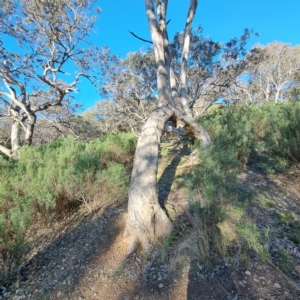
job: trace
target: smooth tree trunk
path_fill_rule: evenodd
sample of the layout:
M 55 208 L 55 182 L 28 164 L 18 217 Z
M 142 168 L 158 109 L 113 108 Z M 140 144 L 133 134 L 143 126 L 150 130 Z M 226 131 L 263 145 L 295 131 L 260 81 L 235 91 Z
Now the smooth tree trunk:
M 169 234 L 172 229 L 172 223 L 167 216 L 164 210 L 160 205 L 158 201 L 157 182 L 157 175 L 159 151 L 161 137 L 163 132 L 167 129 L 179 134 L 190 135 L 194 135 L 206 148 L 210 146 L 210 139 L 206 131 L 198 124 L 193 119 L 188 107 L 188 101 L 186 78 L 186 73 L 191 26 L 197 6 L 198 0 L 191 0 L 185 28 L 185 34 L 184 49 L 181 64 L 180 89 L 177 85 L 175 75 L 172 69 L 172 60 L 166 27 L 166 15 L 168 0 L 156 0 L 154 5 L 153 0 L 145 0 L 147 16 L 152 39 L 157 67 L 157 82 L 159 103 L 157 108 L 152 112 L 146 122 L 138 139 L 129 191 L 128 216 L 124 236 L 130 236 L 128 251 L 129 254 L 136 250 L 139 244 L 147 250 L 158 241 Z M 166 126 L 167 121 L 171 121 L 175 126 Z
M 18 150 L 20 149 L 23 144 L 29 146 L 32 144 L 33 135 L 36 122 L 36 116 L 34 113 L 30 113 L 30 116 L 25 119 L 27 119 L 27 123 L 23 122 L 26 120 L 23 120 L 22 124 L 18 121 L 13 121 L 13 123 L 11 129 L 10 142 L 11 146 L 10 149 L 2 145 L 0 145 L 0 151 L 8 157 L 10 157 L 17 158 L 18 154 Z M 25 132 L 24 140 L 21 146 L 21 130 L 24 130 Z
M 20 127 L 20 123 L 15 121 L 14 121 L 12 126 L 11 133 L 11 150 L 12 154 L 16 152 L 20 149 L 21 145 L 20 144 L 20 132 L 21 128 Z
M 36 122 L 36 115 L 31 113 L 28 119 L 28 123 L 26 127 L 25 136 L 25 145 L 26 145 L 30 146 L 32 143 L 33 135 Z
M 277 103 L 280 95 L 280 90 L 277 90 L 275 94 L 275 103 Z
M 19 122 L 15 121 L 14 121 L 11 128 L 10 141 L 11 146 L 10 149 L 2 145 L 0 145 L 0 151 L 8 157 L 14 157 L 20 148 L 21 147 L 20 140 L 20 135 L 21 127 Z
M 13 122 L 11 129 L 10 142 L 11 146 L 10 149 L 2 145 L 0 145 L 0 151 L 8 157 L 17 158 L 18 154 L 18 151 L 21 147 L 21 129 L 25 130 L 25 136 L 24 140 L 22 144 L 29 146 L 32 144 L 32 140 L 35 126 L 36 122 L 36 116 L 32 113 L 27 124 L 23 123 L 22 128 L 20 122 L 16 121 Z
M 175 114 L 169 105 L 164 105 L 154 110 L 146 122 L 138 139 L 133 168 L 129 192 L 128 213 L 128 217 L 125 232 L 125 236 L 131 235 L 131 238 L 128 249 L 128 253 L 135 251 L 139 243 L 144 249 L 148 250 L 152 244 L 162 237 L 166 236 L 172 229 L 172 224 L 165 212 L 160 206 L 158 201 L 157 184 L 157 172 L 159 152 L 160 141 L 166 122 Z

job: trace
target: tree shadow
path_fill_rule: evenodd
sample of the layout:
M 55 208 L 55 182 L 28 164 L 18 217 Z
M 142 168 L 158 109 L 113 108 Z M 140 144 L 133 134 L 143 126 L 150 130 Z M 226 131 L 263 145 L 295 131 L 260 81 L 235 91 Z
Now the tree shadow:
M 189 299 L 258 299 L 258 294 L 261 299 L 266 292 L 265 286 L 269 281 L 275 284 L 279 274 L 275 268 L 267 268 L 265 263 L 259 260 L 253 250 L 246 259 L 251 263 L 247 265 L 232 262 L 239 253 L 240 249 L 235 248 L 234 242 L 230 247 L 232 260 L 222 259 L 221 255 L 208 264 L 202 259 L 197 259 L 192 252 L 185 252 L 185 263 L 181 264 L 177 259 L 178 252 L 178 243 L 191 235 L 194 229 L 190 220 L 196 212 L 189 208 L 177 217 L 173 232 L 149 254 L 136 253 L 126 258 L 117 269 L 113 269 L 109 287 L 113 289 L 114 284 L 121 285 L 121 292 L 109 299 L 155 299 L 159 300 L 170 299 L 174 300 Z M 109 252 L 118 235 L 123 229 L 116 221 L 125 207 L 125 203 L 121 203 L 94 214 L 88 215 L 75 226 L 57 238 L 50 244 L 28 261 L 21 271 L 22 278 L 21 286 L 28 285 L 26 297 L 31 294 L 34 299 L 40 299 L 48 295 L 55 298 L 58 292 L 62 292 L 66 299 L 74 299 L 78 286 L 82 284 L 82 278 L 97 275 L 101 274 L 101 267 L 97 260 Z M 265 192 L 273 191 L 273 196 L 282 197 L 281 189 L 272 178 L 268 178 L 258 169 L 254 167 L 247 170 L 236 188 L 238 196 L 237 203 L 249 202 L 245 215 L 256 223 L 258 228 L 267 223 L 268 217 L 273 218 L 275 211 L 268 207 L 260 207 L 260 213 L 256 213 L 257 197 Z M 285 282 L 281 276 L 280 285 L 290 292 L 288 296 L 281 299 L 292 299 L 298 295 Z M 209 226 L 215 230 L 215 235 L 218 235 L 218 224 L 212 222 Z M 276 296 L 276 286 L 268 289 Z M 268 244 L 271 252 L 273 243 L 273 236 Z M 290 201 L 283 198 L 282 203 L 288 206 Z M 200 236 L 194 235 L 193 243 L 198 241 Z M 101 299 L 101 284 L 100 291 L 95 299 Z M 257 263 L 262 269 L 257 269 L 253 262 Z M 244 274 L 248 270 L 252 275 Z M 299 209 L 294 209 L 300 216 Z
M 246 209 L 241 220 L 255 225 L 260 237 L 258 241 L 260 245 L 266 245 L 269 256 L 268 259 L 263 258 L 260 253 L 256 251 L 251 243 L 254 243 L 255 232 L 249 232 L 249 237 L 245 236 L 239 243 L 232 243 L 232 247 L 238 246 L 238 248 L 232 248 L 232 254 L 223 260 L 222 257 L 210 266 L 204 263 L 200 263 L 194 262 L 190 268 L 186 299 L 259 299 L 298 299 L 300 295 L 300 289 L 290 279 L 297 283 L 300 278 L 295 269 L 300 261 L 298 257 L 298 263 L 294 264 L 294 267 L 289 274 L 289 279 L 280 269 L 280 263 L 283 260 L 276 253 L 276 248 L 288 249 L 291 256 L 296 259 L 297 253 L 292 253 L 296 248 L 287 237 L 293 234 L 294 225 L 292 220 L 279 220 L 280 212 L 292 211 L 300 217 L 300 209 L 290 205 L 295 199 L 286 197 L 282 186 L 278 185 L 274 180 L 275 176 L 266 174 L 265 169 L 258 165 L 252 165 L 247 170 L 244 177 L 240 181 L 239 186 L 240 192 L 239 201 L 243 201 L 243 195 L 248 193 Z M 266 237 L 265 233 L 266 229 L 270 229 L 270 235 Z M 264 164 L 273 165 L 264 158 L 263 158 Z M 283 226 L 283 233 L 277 228 Z M 277 245 L 280 239 L 281 245 Z M 281 293 L 284 289 L 285 293 Z
M 272 254 L 272 248 L 276 239 L 285 237 L 273 233 L 268 241 L 260 240 L 261 243 L 267 242 L 270 255 L 270 261 L 263 260 L 259 254 L 254 249 L 250 248 L 246 239 L 238 241 L 234 240 L 226 245 L 226 255 L 213 253 L 215 246 L 210 248 L 211 252 L 205 260 L 200 254 L 198 260 L 196 252 L 200 250 L 197 244 L 202 237 L 194 233 L 196 224 L 192 225 L 190 220 L 196 214 L 195 209 L 190 207 L 175 219 L 175 226 L 173 231 L 163 243 L 159 243 L 151 253 L 146 255 L 144 259 L 147 263 L 141 265 L 137 281 L 127 291 L 126 295 L 119 296 L 117 300 L 132 299 L 142 299 L 177 300 L 186 299 L 191 300 L 202 299 L 230 300 L 243 299 L 298 299 L 300 295 L 296 289 L 276 266 Z M 292 206 L 293 199 L 285 198 L 283 187 L 278 184 L 275 177 L 268 176 L 260 165 L 251 165 L 241 175 L 235 188 L 236 198 L 231 204 L 236 208 L 244 207 L 240 220 L 253 222 L 263 239 L 264 228 L 285 223 L 285 228 L 290 225 L 289 232 L 294 222 L 280 220 L 275 216 L 286 209 L 294 211 L 300 217 L 300 209 Z M 209 231 L 213 231 L 212 235 L 207 235 L 206 239 L 211 242 L 212 238 L 226 234 L 226 232 L 220 232 L 218 221 L 213 222 L 213 217 L 211 222 L 207 225 Z M 180 254 L 179 246 L 189 238 L 193 248 L 184 253 L 183 263 L 180 262 L 178 254 Z M 266 197 L 275 202 L 280 200 L 281 206 L 269 207 L 264 201 Z M 298 282 L 297 277 L 293 276 L 294 280 Z M 292 242 L 284 241 L 288 245 Z M 210 206 L 209 210 L 213 210 Z
M 168 165 L 164 170 L 158 181 L 157 186 L 158 184 L 158 196 L 159 202 L 161 206 L 164 206 L 166 200 L 171 191 L 171 188 L 174 182 L 175 177 L 178 165 L 179 165 L 182 157 L 184 156 L 188 156 L 190 153 L 190 149 L 188 145 L 188 142 L 184 140 L 183 143 L 178 143 L 178 144 L 181 148 L 179 152 L 176 148 L 171 151 L 175 154 L 171 161 Z
M 67 230 L 39 252 L 34 255 L 20 270 L 21 280 L 20 285 L 26 292 L 28 298 L 30 293 L 33 299 L 41 299 L 38 297 L 49 297 L 58 288 L 66 293 L 72 293 L 76 288 L 80 280 L 87 272 L 91 266 L 94 260 L 100 257 L 106 253 L 114 242 L 117 236 L 123 228 L 120 228 L 115 222 L 118 218 L 120 214 L 125 208 L 124 201 L 121 203 L 117 203 L 107 208 L 103 212 L 100 210 L 85 216 L 84 218 Z

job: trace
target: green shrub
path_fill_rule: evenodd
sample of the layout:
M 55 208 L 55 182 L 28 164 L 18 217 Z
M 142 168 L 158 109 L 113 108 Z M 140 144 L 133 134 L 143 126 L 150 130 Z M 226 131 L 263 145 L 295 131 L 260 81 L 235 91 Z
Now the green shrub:
M 265 139 L 266 151 L 269 155 L 276 159 L 279 163 L 282 159 L 289 165 L 300 161 L 300 121 L 299 117 L 300 109 L 300 102 L 293 102 L 289 103 L 280 103 L 279 105 L 273 106 L 269 112 L 270 124 L 269 129 L 266 133 Z
M 300 101 L 277 103 L 268 103 L 261 105 L 255 105 L 251 107 L 240 105 L 229 105 L 221 109 L 215 110 L 208 114 L 199 118 L 199 122 L 206 128 L 213 140 L 218 135 L 220 131 L 225 131 L 227 136 L 227 143 L 233 147 L 237 154 L 237 158 L 242 167 L 248 163 L 250 155 L 255 152 L 266 155 L 271 161 L 275 162 L 277 170 L 282 170 L 286 167 L 294 163 L 300 162 L 300 118 L 298 117 L 300 112 Z M 274 171 L 268 170 L 272 173 Z
M 219 206 L 226 199 L 231 197 L 235 192 L 236 177 L 238 172 L 238 167 L 237 154 L 234 148 L 227 140 L 231 138 L 225 130 L 220 130 L 214 137 L 212 147 L 206 151 L 199 149 L 199 154 L 203 162 L 195 169 L 193 174 L 187 178 L 187 186 L 191 195 L 196 195 L 200 188 L 200 190 L 202 195 L 210 207 L 215 206 Z
M 269 174 L 281 171 L 294 163 L 300 162 L 300 120 L 299 116 L 300 108 L 300 102 L 291 102 L 287 103 L 269 103 L 262 105 L 254 105 L 250 107 L 243 105 L 229 105 L 210 110 L 208 114 L 199 118 L 199 122 L 208 132 L 212 140 L 212 147 L 206 151 L 198 150 L 202 162 L 193 170 L 193 174 L 187 177 L 187 187 L 191 197 L 190 210 L 192 214 L 192 232 L 182 244 L 183 248 L 197 255 L 200 259 L 215 252 L 221 253 L 228 244 L 222 244 L 223 237 L 221 235 L 220 228 L 227 234 L 226 224 L 232 228 L 230 233 L 233 237 L 232 242 L 242 240 L 248 249 L 253 249 L 264 259 L 268 259 L 267 236 L 259 232 L 255 224 L 250 221 L 240 221 L 246 211 L 247 196 L 242 188 L 237 185 L 237 178 L 238 172 L 249 164 L 255 164 Z M 227 212 L 238 207 L 245 207 L 237 220 Z M 269 201 L 265 200 L 260 203 L 267 208 L 275 205 Z M 278 214 L 278 219 L 292 221 L 292 216 L 284 216 Z
M 206 128 L 212 138 L 214 143 L 217 139 L 222 139 L 222 147 L 230 147 L 235 153 L 237 160 L 240 162 L 241 166 L 245 166 L 248 161 L 250 153 L 254 150 L 255 140 L 255 133 L 253 124 L 252 124 L 250 116 L 250 111 L 248 107 L 241 106 L 231 105 L 222 110 L 218 110 L 206 116 L 201 117 L 198 121 Z
M 104 206 L 112 203 L 119 198 L 124 196 L 127 192 L 129 182 L 128 169 L 131 165 L 136 143 L 136 137 L 131 134 L 123 134 L 109 135 L 103 138 L 87 143 L 75 140 L 71 137 L 57 139 L 51 143 L 35 147 L 25 147 L 21 149 L 19 161 L 8 160 L 0 156 L 0 264 L 2 268 L 0 279 L 3 283 L 14 276 L 16 268 L 21 257 L 25 234 L 29 227 L 33 217 L 51 221 L 53 217 L 59 217 L 75 209 L 83 202 L 90 209 L 94 206 Z
M 136 145 L 136 135 L 129 133 L 120 133 L 116 135 L 112 134 L 107 135 L 102 139 L 98 139 L 91 141 L 87 147 L 89 151 L 98 153 L 102 158 L 105 163 L 107 163 L 112 160 L 121 163 L 128 165 L 132 163 Z
M 258 230 L 256 225 L 248 221 L 243 221 L 239 223 L 238 228 L 238 232 L 240 236 L 247 244 L 247 246 L 257 252 L 261 257 L 263 259 L 267 260 L 269 257 L 267 242 L 269 238 L 268 234 L 269 234 L 268 230 L 266 230 L 264 235 L 260 234 Z
M 194 200 L 190 202 L 190 210 L 192 213 L 191 221 L 193 229 L 191 233 L 180 246 L 181 251 L 186 252 L 193 258 L 202 260 L 209 256 L 213 257 L 213 255 L 218 254 L 224 255 L 225 249 L 220 231 L 217 225 L 223 221 L 226 216 L 225 205 L 236 197 L 236 180 L 238 172 L 239 163 L 237 159 L 237 152 L 231 143 L 232 137 L 225 128 L 218 128 L 213 136 L 213 142 L 212 147 L 204 152 L 201 148 L 197 149 L 201 159 L 201 163 L 193 170 L 193 174 L 187 177 L 186 183 L 190 196 Z

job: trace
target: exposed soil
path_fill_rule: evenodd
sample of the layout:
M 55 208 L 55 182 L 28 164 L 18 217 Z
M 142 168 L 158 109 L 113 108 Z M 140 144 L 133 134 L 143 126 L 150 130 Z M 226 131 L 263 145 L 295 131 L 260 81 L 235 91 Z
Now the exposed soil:
M 186 299 L 228 299 L 232 300 L 243 299 L 300 299 L 300 198 L 299 173 L 297 168 L 284 175 L 267 175 L 259 168 L 251 167 L 239 176 L 239 180 L 245 194 L 251 194 L 247 211 L 247 216 L 252 219 L 260 230 L 270 229 L 268 244 L 270 256 L 269 260 L 263 261 L 254 251 L 250 251 L 246 257 L 240 253 L 241 249 L 232 247 L 232 255 L 226 258 L 218 257 L 212 262 L 198 261 L 188 257 L 182 258 L 178 249 L 179 240 L 171 244 L 161 244 L 151 253 L 138 252 L 128 257 L 126 253 L 128 241 L 122 237 L 126 217 L 127 199 L 112 204 L 108 207 L 95 209 L 92 213 L 83 207 L 80 212 L 62 221 L 38 228 L 35 237 L 28 237 L 27 250 L 20 272 L 19 280 L 9 288 L 2 287 L 0 299 L 98 299 L 102 300 L 165 299 L 181 300 Z M 166 207 L 171 218 L 182 220 L 175 225 L 185 227 L 189 217 L 188 200 L 184 187 L 184 174 L 190 171 L 199 161 L 190 156 L 190 149 L 186 146 L 178 144 L 175 150 L 170 146 L 161 159 L 162 167 L 159 171 L 159 199 Z

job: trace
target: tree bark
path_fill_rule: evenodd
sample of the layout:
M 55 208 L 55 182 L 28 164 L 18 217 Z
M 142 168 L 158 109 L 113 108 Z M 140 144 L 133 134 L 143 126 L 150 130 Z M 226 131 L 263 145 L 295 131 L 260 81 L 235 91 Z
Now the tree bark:
M 187 103 L 186 72 L 191 26 L 197 5 L 198 0 L 191 0 L 185 31 L 185 47 L 183 56 L 183 61 L 181 71 L 185 73 L 181 79 L 181 91 L 184 91 L 183 99 L 179 95 L 174 73 L 171 67 L 171 63 L 172 59 L 168 41 L 168 36 L 166 30 L 166 22 L 167 0 L 155 1 L 156 5 L 156 14 L 155 11 L 153 0 L 145 0 L 147 16 L 151 35 L 153 42 L 157 68 L 158 106 L 151 114 L 146 122 L 138 139 L 129 191 L 128 216 L 124 236 L 131 236 L 128 248 L 129 254 L 136 250 L 139 244 L 147 251 L 155 243 L 170 233 L 173 227 L 171 222 L 163 209 L 158 202 L 157 183 L 157 173 L 160 141 L 167 121 L 171 119 L 176 125 L 178 133 L 186 135 L 193 134 L 206 148 L 210 146 L 210 139 L 206 131 L 192 119 Z
M 131 238 L 128 249 L 128 253 L 135 251 L 139 243 L 147 251 L 154 242 L 170 233 L 172 229 L 172 224 L 164 211 L 160 206 L 158 201 L 157 186 L 157 177 L 158 157 L 160 141 L 166 123 L 174 114 L 173 110 L 170 105 L 164 105 L 153 111 L 144 126 L 138 140 L 135 156 L 129 192 L 128 213 L 128 218 L 125 231 L 125 236 L 131 235 Z
M 210 147 L 210 140 L 209 136 L 202 126 L 197 123 L 189 116 L 176 115 L 179 111 L 173 108 L 169 105 L 165 105 L 159 107 L 153 111 L 144 126 L 138 139 L 133 168 L 129 192 L 128 213 L 128 217 L 124 236 L 131 236 L 128 248 L 128 254 L 134 252 L 139 244 L 147 251 L 153 244 L 169 234 L 173 227 L 171 222 L 163 209 L 158 202 L 157 185 L 157 175 L 160 140 L 166 124 L 172 117 L 177 118 L 183 118 L 186 124 L 184 134 L 188 135 L 192 134 L 200 141 L 205 148 Z
M 275 97 L 275 103 L 277 103 L 280 95 L 280 90 L 276 90 Z
M 2 145 L 0 145 L 0 151 L 8 157 L 13 157 L 21 147 L 20 140 L 20 132 L 21 128 L 20 127 L 20 123 L 16 121 L 14 121 L 11 128 L 11 132 L 10 137 L 11 145 L 10 149 Z
M 12 125 L 11 134 L 11 150 L 12 154 L 16 152 L 16 151 L 20 149 L 21 145 L 20 144 L 20 132 L 21 128 L 20 127 L 20 123 L 16 121 L 14 121 Z
M 26 127 L 25 140 L 25 145 L 26 145 L 30 146 L 32 143 L 32 141 L 34 129 L 36 122 L 36 118 L 35 114 L 31 113 L 29 117 L 28 118 L 28 123 Z
M 188 55 L 190 44 L 190 36 L 192 25 L 192 24 L 197 7 L 198 3 L 198 0 L 191 0 L 187 18 L 186 23 L 184 34 L 183 50 L 182 51 L 181 61 L 180 82 L 182 105 L 187 115 L 191 116 L 191 111 L 190 113 L 189 105 L 187 89 L 187 73 L 186 75 L 187 67 Z
M 1 145 L 0 146 L 0 151 L 5 155 L 8 157 L 11 157 L 12 153 L 13 152 L 9 149 Z

